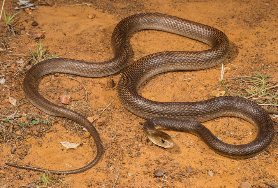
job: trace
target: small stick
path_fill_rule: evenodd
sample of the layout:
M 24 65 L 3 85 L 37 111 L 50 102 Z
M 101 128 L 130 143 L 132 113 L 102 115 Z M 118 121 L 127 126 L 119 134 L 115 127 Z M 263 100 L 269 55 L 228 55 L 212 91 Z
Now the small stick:
M 229 77 L 226 79 L 236 79 L 249 78 L 255 78 L 257 77 L 249 76 L 239 76 L 235 77 Z
M 7 54 L 10 56 L 26 56 L 28 55 L 22 54 Z
M 1 8 L 0 21 L 2 16 L 2 10 L 3 12 L 5 0 L 3 0 L 2 8 Z
M 120 174 L 120 171 L 118 171 L 118 172 L 115 179 L 114 183 L 113 188 L 115 188 L 116 184 Z
M 276 96 L 272 97 L 263 97 L 251 98 L 254 100 L 258 100 L 269 99 L 270 100 L 275 99 Z
M 278 105 L 274 104 L 259 104 L 257 105 L 266 106 L 274 106 L 278 107 Z
M 96 118 L 94 118 L 92 122 L 90 123 L 92 123 L 99 117 L 100 117 L 101 114 L 113 103 L 114 99 L 114 97 L 111 102 L 100 112 Z
M 225 71 L 224 64 L 222 63 L 221 75 L 220 80 L 221 82 L 224 78 L 224 75 Z
M 266 181 L 263 183 L 273 188 L 278 188 L 278 185 L 268 181 Z

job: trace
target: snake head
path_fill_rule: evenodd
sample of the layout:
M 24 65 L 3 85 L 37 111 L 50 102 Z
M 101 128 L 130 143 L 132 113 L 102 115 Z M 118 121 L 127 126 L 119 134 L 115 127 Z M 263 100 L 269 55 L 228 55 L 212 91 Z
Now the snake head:
M 169 135 L 164 132 L 160 131 L 156 129 L 155 130 L 157 131 L 152 131 L 152 134 L 147 134 L 148 137 L 150 141 L 151 141 L 155 144 L 159 146 L 167 149 L 168 148 L 172 148 L 174 147 L 174 143 L 172 139 Z

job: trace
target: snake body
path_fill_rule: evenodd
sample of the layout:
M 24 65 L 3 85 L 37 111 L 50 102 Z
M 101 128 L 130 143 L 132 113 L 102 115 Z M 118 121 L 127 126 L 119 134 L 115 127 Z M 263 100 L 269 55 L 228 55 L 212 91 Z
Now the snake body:
M 123 73 L 118 86 L 118 95 L 121 102 L 128 110 L 137 115 L 148 120 L 145 127 L 145 132 L 155 132 L 157 127 L 172 128 L 176 130 L 185 130 L 201 136 L 205 142 L 217 152 L 224 155 L 242 157 L 256 153 L 261 151 L 269 145 L 273 136 L 273 124 L 271 119 L 267 113 L 255 103 L 239 97 L 221 97 L 205 101 L 197 102 L 175 102 L 163 103 L 149 100 L 142 97 L 137 93 L 137 88 L 147 79 L 157 74 L 169 71 L 184 70 L 196 70 L 210 68 L 220 63 L 226 58 L 229 44 L 227 37 L 224 33 L 212 27 L 172 16 L 156 13 L 145 13 L 130 16 L 120 21 L 113 31 L 111 41 L 115 57 L 108 61 L 96 63 L 92 63 L 78 60 L 62 58 L 53 59 L 44 61 L 37 64 L 27 71 L 23 84 L 25 95 L 32 104 L 41 110 L 51 115 L 56 116 L 65 117 L 74 121 L 85 127 L 94 138 L 97 148 L 97 153 L 95 159 L 87 165 L 78 169 L 67 171 L 61 171 L 47 170 L 50 172 L 58 174 L 66 174 L 83 172 L 96 164 L 100 159 L 103 153 L 103 147 L 98 132 L 86 118 L 75 112 L 52 103 L 39 94 L 36 87 L 38 79 L 46 75 L 56 73 L 65 73 L 88 77 L 102 77 L 114 74 L 126 67 L 130 52 L 128 38 L 131 34 L 139 31 L 148 29 L 164 31 L 180 35 L 203 42 L 211 46 L 211 49 L 203 51 L 183 52 L 169 51 L 152 54 L 142 58 L 127 68 Z M 222 116 L 234 116 L 242 118 L 254 124 L 258 130 L 258 134 L 255 140 L 248 144 L 237 146 L 230 145 L 223 143 L 219 144 L 216 137 L 209 132 L 202 133 L 204 127 L 198 123 Z M 6 163 L 7 164 L 19 168 L 41 171 L 46 171 L 44 169 L 22 166 L 16 164 Z M 172 118 L 182 119 L 187 121 L 176 120 Z

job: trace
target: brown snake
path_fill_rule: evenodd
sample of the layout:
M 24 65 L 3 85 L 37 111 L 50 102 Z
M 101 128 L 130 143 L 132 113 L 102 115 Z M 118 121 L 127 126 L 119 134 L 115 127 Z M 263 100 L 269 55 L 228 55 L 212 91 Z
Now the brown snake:
M 83 172 L 96 164 L 100 159 L 103 153 L 103 147 L 98 132 L 86 118 L 75 112 L 60 106 L 55 105 L 47 100 L 39 94 L 36 87 L 38 79 L 46 75 L 56 73 L 65 73 L 88 77 L 103 77 L 117 73 L 126 66 L 130 53 L 128 38 L 132 33 L 147 29 L 166 31 L 200 41 L 211 46 L 211 49 L 202 51 L 169 51 L 152 54 L 140 59 L 125 70 L 118 85 L 118 95 L 123 105 L 130 111 L 138 116 L 149 120 L 145 124 L 144 131 L 150 135 L 154 133 L 158 135 L 158 140 L 163 144 L 168 143 L 169 136 L 162 132 L 157 132 L 157 127 L 168 128 L 180 131 L 187 131 L 198 135 L 213 149 L 220 154 L 231 157 L 242 158 L 256 154 L 261 151 L 269 145 L 273 137 L 274 132 L 273 127 L 273 122 L 267 113 L 255 103 L 239 97 L 221 97 L 199 102 L 161 102 L 151 101 L 140 96 L 137 92 L 138 87 L 147 79 L 157 74 L 169 71 L 188 70 L 198 70 L 212 67 L 223 61 L 227 55 L 229 43 L 228 39 L 224 33 L 212 27 L 175 17 L 157 13 L 147 13 L 134 15 L 123 19 L 115 28 L 111 39 L 115 57 L 109 61 L 97 63 L 92 63 L 78 60 L 61 58 L 53 59 L 44 61 L 37 64 L 27 71 L 23 86 L 26 96 L 32 104 L 41 110 L 51 115 L 56 116 L 65 117 L 74 121 L 85 127 L 94 138 L 97 148 L 97 153 L 95 159 L 87 165 L 76 170 L 62 171 L 47 170 L 48 172 L 60 174 L 66 174 Z M 250 143 L 242 145 L 232 145 L 224 143 L 217 138 L 206 128 L 198 122 L 206 121 L 223 116 L 233 116 L 241 118 L 250 122 L 255 125 L 258 131 L 257 137 Z M 47 171 L 44 169 L 17 165 L 7 163 L 5 164 L 19 168 L 41 171 Z

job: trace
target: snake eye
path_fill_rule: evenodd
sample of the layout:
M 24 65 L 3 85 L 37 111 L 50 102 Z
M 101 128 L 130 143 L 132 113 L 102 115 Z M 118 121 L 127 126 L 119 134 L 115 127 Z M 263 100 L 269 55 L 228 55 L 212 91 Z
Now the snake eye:
M 167 142 L 163 139 L 161 139 L 161 142 L 163 143 Z

